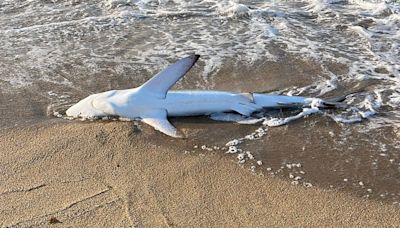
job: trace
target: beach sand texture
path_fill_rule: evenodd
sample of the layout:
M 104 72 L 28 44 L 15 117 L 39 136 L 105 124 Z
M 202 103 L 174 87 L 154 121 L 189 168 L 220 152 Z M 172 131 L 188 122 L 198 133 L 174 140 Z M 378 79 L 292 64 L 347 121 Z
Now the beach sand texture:
M 372 200 L 366 200 L 340 192 L 294 186 L 280 179 L 257 175 L 239 166 L 228 157 L 214 152 L 185 154 L 184 149 L 189 145 L 188 140 L 175 140 L 162 135 L 147 126 L 141 125 L 142 130 L 132 127 L 133 123 L 109 122 L 81 123 L 77 122 L 67 124 L 60 122 L 51 125 L 8 130 L 0 132 L 0 145 L 2 157 L 0 161 L 0 227 L 38 227 L 49 226 L 82 227 L 165 227 L 176 226 L 213 227 L 226 226 L 266 227 L 289 226 L 358 227 L 395 227 L 400 225 L 399 207 Z

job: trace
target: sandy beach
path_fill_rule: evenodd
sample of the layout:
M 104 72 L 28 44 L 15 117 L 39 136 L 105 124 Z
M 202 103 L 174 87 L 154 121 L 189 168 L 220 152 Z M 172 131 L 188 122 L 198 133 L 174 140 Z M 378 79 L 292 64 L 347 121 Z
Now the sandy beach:
M 190 140 L 177 140 L 166 137 L 146 126 L 120 122 L 70 123 L 57 122 L 44 126 L 33 126 L 19 129 L 3 130 L 0 135 L 0 145 L 2 157 L 0 161 L 0 227 L 37 227 L 49 226 L 82 227 L 150 227 L 193 226 L 197 227 L 234 226 L 258 227 L 263 226 L 309 226 L 352 227 L 356 226 L 393 227 L 400 225 L 399 207 L 372 200 L 367 200 L 341 192 L 296 186 L 277 178 L 259 175 L 239 166 L 232 158 L 218 152 L 198 152 L 184 153 L 185 149 L 191 144 Z

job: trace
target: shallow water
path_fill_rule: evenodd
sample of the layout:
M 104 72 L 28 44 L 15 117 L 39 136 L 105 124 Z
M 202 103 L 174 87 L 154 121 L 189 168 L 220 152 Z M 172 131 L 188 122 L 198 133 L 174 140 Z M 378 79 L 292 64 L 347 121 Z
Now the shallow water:
M 63 1 L 15 1 L 8 0 L 0 2 L 0 99 L 1 129 L 47 121 L 56 112 L 60 112 L 87 95 L 111 89 L 124 89 L 138 86 L 164 67 L 177 59 L 190 53 L 196 53 L 202 56 L 199 62 L 186 77 L 176 85 L 174 89 L 212 89 L 242 91 L 277 91 L 284 94 L 325 97 L 332 97 L 355 93 L 344 101 L 351 106 L 346 110 L 325 110 L 321 113 L 305 119 L 300 119 L 280 127 L 262 127 L 266 133 L 256 140 L 246 140 L 238 146 L 245 151 L 250 151 L 256 159 L 263 161 L 262 171 L 293 181 L 297 177 L 298 184 L 309 183 L 329 189 L 341 189 L 365 197 L 388 200 L 388 202 L 400 202 L 400 145 L 398 141 L 400 134 L 400 58 L 400 5 L 394 2 L 342 1 L 199 1 L 123 1 L 113 0 L 81 1 L 77 0 Z M 187 124 L 184 119 L 173 120 L 177 126 L 183 128 L 191 139 L 187 142 L 192 145 L 224 146 L 228 141 L 249 135 L 262 125 L 239 125 L 192 119 Z M 265 118 L 276 117 L 281 118 L 297 113 L 285 112 L 260 113 Z M 347 125 L 341 122 L 361 122 Z

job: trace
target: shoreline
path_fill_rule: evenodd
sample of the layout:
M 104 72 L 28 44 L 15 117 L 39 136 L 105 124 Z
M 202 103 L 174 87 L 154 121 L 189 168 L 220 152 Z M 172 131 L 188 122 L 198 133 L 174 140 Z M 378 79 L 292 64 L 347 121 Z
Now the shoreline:
M 399 207 L 372 200 L 368 200 L 352 196 L 348 193 L 296 186 L 278 178 L 255 175 L 231 161 L 233 159 L 218 152 L 184 154 L 185 147 L 191 144 L 190 140 L 178 141 L 162 136 L 148 127 L 140 125 L 140 129 L 134 130 L 132 123 L 108 122 L 106 123 L 59 123 L 4 131 L 0 131 L 0 146 L 2 153 L 0 176 L 0 202 L 6 202 L 0 205 L 0 226 L 33 226 L 48 225 L 51 219 L 59 221 L 59 225 L 72 226 L 118 225 L 124 227 L 133 226 L 220 226 L 224 225 L 269 226 L 287 225 L 330 226 L 359 226 L 363 225 L 386 226 L 400 224 Z

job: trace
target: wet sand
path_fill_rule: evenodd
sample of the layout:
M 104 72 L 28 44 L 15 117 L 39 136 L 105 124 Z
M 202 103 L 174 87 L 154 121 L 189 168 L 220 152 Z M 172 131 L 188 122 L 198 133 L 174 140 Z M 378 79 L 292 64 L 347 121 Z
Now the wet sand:
M 145 124 L 103 121 L 69 121 L 52 117 L 53 111 L 63 113 L 71 104 L 93 92 L 98 92 L 114 88 L 129 88 L 139 85 L 152 75 L 146 72 L 146 77 L 132 76 L 136 81 L 119 76 L 112 82 L 98 80 L 87 86 L 86 90 L 75 89 L 70 91 L 52 84 L 39 83 L 27 90 L 21 90 L 17 93 L 0 93 L 1 108 L 0 149 L 0 226 L 41 226 L 53 223 L 65 226 L 141 226 L 226 226 L 230 225 L 263 226 L 293 225 L 328 226 L 384 226 L 400 224 L 396 216 L 400 209 L 399 171 L 400 159 L 395 139 L 399 137 L 399 130 L 390 126 L 370 130 L 370 121 L 349 125 L 337 124 L 327 116 L 315 115 L 276 128 L 214 121 L 205 117 L 171 118 L 171 122 L 186 135 L 188 139 L 178 140 L 165 136 Z M 315 77 L 325 77 L 316 63 L 304 61 L 282 53 L 282 62 L 277 63 L 266 61 L 258 63 L 256 69 L 232 62 L 205 83 L 199 71 L 202 67 L 195 68 L 173 88 L 176 89 L 210 89 L 242 91 L 268 91 L 307 85 L 315 81 Z M 241 138 L 254 132 L 261 127 L 266 130 L 266 134 L 258 140 L 245 140 L 238 148 L 251 153 L 256 159 L 247 159 L 244 164 L 238 164 L 237 154 L 226 154 L 225 144 L 233 139 Z M 367 88 L 373 82 L 342 86 L 325 96 L 332 97 Z M 271 115 L 283 116 L 294 114 L 289 112 L 271 111 Z M 331 71 L 341 71 L 343 66 L 331 65 Z
M 400 224 L 399 207 L 372 200 L 367 200 L 342 192 L 296 186 L 277 178 L 259 175 L 239 166 L 232 158 L 218 151 L 199 151 L 184 153 L 188 148 L 192 148 L 195 139 L 178 140 L 167 137 L 142 124 L 115 122 L 74 123 L 57 121 L 46 126 L 33 126 L 29 128 L 2 130 L 0 134 L 0 145 L 2 157 L 0 161 L 0 227 L 16 226 L 20 227 L 56 225 L 63 226 L 114 226 L 118 227 L 141 226 L 253 226 L 396 226 Z M 179 120 L 173 122 L 186 133 L 191 132 L 192 136 L 202 136 L 206 128 L 212 131 L 221 127 L 221 123 L 207 124 L 203 121 Z M 246 128 L 236 124 L 230 124 L 227 135 L 214 139 L 222 142 Z

